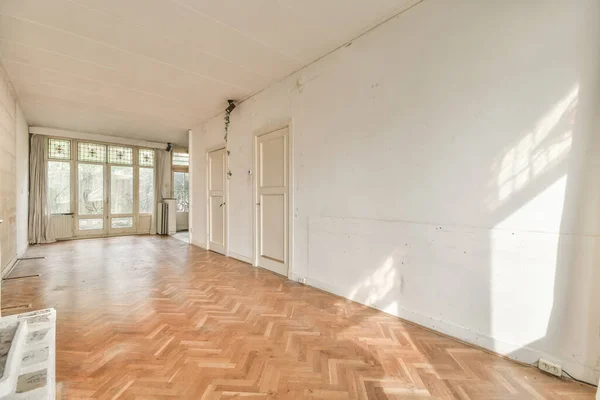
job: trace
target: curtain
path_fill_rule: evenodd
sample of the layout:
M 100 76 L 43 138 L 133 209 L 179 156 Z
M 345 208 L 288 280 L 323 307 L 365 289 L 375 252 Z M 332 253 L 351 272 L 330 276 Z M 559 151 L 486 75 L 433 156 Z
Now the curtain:
M 156 233 L 156 214 L 158 210 L 158 203 L 162 202 L 164 198 L 171 198 L 171 154 L 164 150 L 155 150 L 156 158 L 156 162 L 154 188 L 155 186 L 154 197 L 155 195 L 154 204 L 155 204 L 154 211 L 152 215 L 151 230 L 152 235 Z
M 50 243 L 55 241 L 50 222 L 51 213 L 50 212 L 47 193 L 48 189 L 47 174 L 47 165 L 45 161 L 45 136 L 35 135 L 31 136 L 30 155 L 30 175 L 29 218 L 28 235 L 30 244 L 46 243 Z

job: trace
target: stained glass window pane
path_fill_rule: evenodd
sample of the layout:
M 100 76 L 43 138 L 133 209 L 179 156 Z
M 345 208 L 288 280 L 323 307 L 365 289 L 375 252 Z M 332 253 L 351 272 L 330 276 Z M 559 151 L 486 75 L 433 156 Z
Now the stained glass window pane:
M 140 166 L 144 166 L 153 167 L 154 165 L 154 150 L 144 149 L 140 149 L 139 152 L 139 164 Z
M 78 158 L 80 161 L 99 162 L 106 162 L 106 146 L 98 144 L 90 143 L 78 143 Z
M 133 149 L 129 147 L 112 146 L 108 146 L 108 163 L 118 164 L 133 165 Z
M 173 165 L 182 166 L 188 166 L 189 164 L 189 154 L 185 153 L 173 153 Z
M 69 140 L 49 139 L 48 146 L 48 158 L 52 159 L 69 160 L 70 158 L 70 149 L 71 141 Z

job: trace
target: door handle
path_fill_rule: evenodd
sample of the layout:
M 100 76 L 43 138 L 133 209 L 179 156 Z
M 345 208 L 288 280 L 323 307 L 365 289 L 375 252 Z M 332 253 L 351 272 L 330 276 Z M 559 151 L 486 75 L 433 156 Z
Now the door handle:
M 258 206 L 260 206 L 261 203 L 259 202 L 255 204 Z
M 221 203 L 219 207 L 221 207 L 227 203 L 224 202 L 222 203 Z

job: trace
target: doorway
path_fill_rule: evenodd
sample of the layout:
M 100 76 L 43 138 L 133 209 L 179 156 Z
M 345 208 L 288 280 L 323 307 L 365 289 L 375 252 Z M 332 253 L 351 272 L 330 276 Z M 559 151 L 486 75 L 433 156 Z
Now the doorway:
M 289 211 L 289 174 L 288 147 L 289 129 L 288 127 L 256 137 L 255 147 L 256 173 L 255 183 L 256 203 L 256 235 L 257 241 L 256 245 L 257 253 L 255 263 L 259 266 L 287 277 L 289 269 L 289 235 L 288 231 Z
M 224 147 L 207 152 L 207 181 L 208 187 L 207 194 L 208 208 L 207 245 L 208 249 L 224 255 L 226 255 L 227 227 L 226 220 L 227 216 L 226 207 L 226 178 L 227 158 L 226 149 Z

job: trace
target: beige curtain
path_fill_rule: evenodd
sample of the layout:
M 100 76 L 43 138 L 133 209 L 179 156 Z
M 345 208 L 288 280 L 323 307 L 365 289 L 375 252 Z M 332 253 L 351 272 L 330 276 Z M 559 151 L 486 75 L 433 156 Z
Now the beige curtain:
M 47 171 L 45 159 L 45 136 L 36 135 L 32 135 L 30 149 L 30 171 L 29 220 L 29 244 L 50 243 L 55 241 L 50 224 L 50 219 L 51 215 L 48 200 L 47 192 L 48 188 L 47 181 Z
M 156 164 L 155 173 L 155 186 L 154 197 L 155 195 L 154 204 L 155 204 L 154 211 L 152 215 L 151 230 L 152 235 L 156 233 L 156 213 L 158 209 L 158 203 L 163 201 L 163 199 L 171 197 L 171 153 L 164 150 L 155 150 L 156 158 L 155 166 Z

